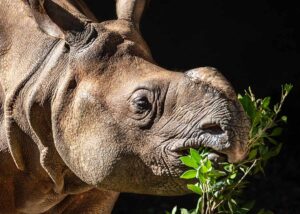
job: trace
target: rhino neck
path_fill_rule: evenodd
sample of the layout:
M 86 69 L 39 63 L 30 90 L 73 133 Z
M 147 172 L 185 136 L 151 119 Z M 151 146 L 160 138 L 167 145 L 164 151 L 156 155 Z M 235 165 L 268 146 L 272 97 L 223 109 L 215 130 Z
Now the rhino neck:
M 69 59 L 69 53 L 64 41 L 49 36 L 40 30 L 23 2 L 19 0 L 0 0 L 0 123 L 0 158 L 9 159 L 11 168 L 14 173 L 25 175 L 29 175 L 35 178 L 47 181 L 50 187 L 49 192 L 45 193 L 45 200 L 46 202 L 49 194 L 59 195 L 57 202 L 67 195 L 81 194 L 93 188 L 80 180 L 67 166 L 57 152 L 53 141 L 51 114 L 52 116 L 52 101 L 56 94 L 56 90 L 64 78 L 67 70 Z M 30 191 L 23 198 L 19 195 L 17 200 L 21 202 L 24 198 L 25 209 L 30 208 L 27 203 L 31 194 Z M 109 203 L 113 204 L 118 194 L 114 192 L 113 199 L 106 201 L 101 199 L 105 204 Z M 9 152 L 4 153 L 10 157 L 4 156 L 2 151 L 7 151 L 9 146 Z M 38 190 L 39 187 L 31 189 L 33 191 Z
M 55 59 L 54 55 L 61 55 L 59 50 L 60 44 L 59 40 L 52 38 L 40 31 L 28 8 L 23 1 L 15 0 L 2 0 L 0 3 L 0 83 L 3 93 L 2 99 L 3 107 L 3 122 L 1 124 L 5 127 L 8 146 L 16 164 L 20 170 L 25 168 L 22 154 L 23 152 L 20 146 L 20 141 L 24 141 L 26 133 L 30 133 L 30 127 L 27 122 L 25 102 L 29 103 L 30 97 L 25 100 L 26 94 L 32 86 L 38 83 L 39 76 L 54 70 L 55 64 L 62 62 L 64 59 L 59 60 Z M 53 85 L 54 88 L 54 80 L 48 79 Z M 49 78 L 54 78 L 49 75 Z
M 65 76 L 66 71 L 69 58 L 69 54 L 65 48 L 65 42 L 61 40 L 53 40 L 44 47 L 42 54 L 38 55 L 30 55 L 27 60 L 36 61 L 28 67 L 14 67 L 22 71 L 22 78 L 12 74 L 5 75 L 11 83 L 10 85 L 6 84 L 5 108 L 4 112 L 5 116 L 5 123 L 9 149 L 17 167 L 21 170 L 44 177 L 49 177 L 54 183 L 53 187 L 55 192 L 63 194 L 73 194 L 83 192 L 92 188 L 83 182 L 69 170 L 57 152 L 53 142 L 51 115 L 51 106 L 52 100 L 55 95 L 56 89 Z M 26 59 L 23 55 L 15 61 Z M 13 72 L 10 69 L 6 72 Z M 33 60 L 34 56 L 37 59 Z
M 61 40 L 56 40 L 51 43 L 48 49 L 44 50 L 45 54 L 36 60 L 36 64 L 32 65 L 31 70 L 27 71 L 23 78 L 16 82 L 15 87 L 10 87 L 6 94 L 2 90 L 1 103 L 5 102 L 5 122 L 10 151 L 18 168 L 33 177 L 39 179 L 47 181 L 47 186 L 51 187 L 40 200 L 43 205 L 42 207 L 31 198 L 31 193 L 35 189 L 22 188 L 25 195 L 19 195 L 14 199 L 19 209 L 25 212 L 30 213 L 48 209 L 50 213 L 58 213 L 72 208 L 72 203 L 86 197 L 86 203 L 93 199 L 97 199 L 99 209 L 106 211 L 102 213 L 110 213 L 115 202 L 118 197 L 118 193 L 104 190 L 98 190 L 95 198 L 89 195 L 93 188 L 80 180 L 68 167 L 64 162 L 56 150 L 52 132 L 52 123 L 51 119 L 52 111 L 52 101 L 56 95 L 57 89 L 64 80 L 67 72 L 69 59 L 69 54 L 65 47 L 65 42 Z M 48 202 L 50 197 L 52 201 Z

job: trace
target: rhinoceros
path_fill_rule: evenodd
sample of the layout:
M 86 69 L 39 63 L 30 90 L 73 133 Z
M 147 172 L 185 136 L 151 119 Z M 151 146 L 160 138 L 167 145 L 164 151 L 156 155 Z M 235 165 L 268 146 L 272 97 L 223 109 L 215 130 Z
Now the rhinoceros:
M 247 153 L 249 122 L 246 115 L 238 101 L 232 87 L 222 74 L 212 67 L 201 67 L 182 72 L 171 71 L 158 66 L 153 59 L 146 43 L 142 38 L 139 23 L 147 0 L 120 0 L 116 2 L 117 20 L 99 22 L 82 0 L 0 0 L 0 213 L 110 213 L 120 192 L 126 192 L 168 196 L 187 194 L 186 182 L 179 178 L 185 169 L 179 159 L 190 148 L 208 147 L 212 149 L 211 156 L 217 161 L 222 155 L 230 162 L 237 162 L 243 159 Z

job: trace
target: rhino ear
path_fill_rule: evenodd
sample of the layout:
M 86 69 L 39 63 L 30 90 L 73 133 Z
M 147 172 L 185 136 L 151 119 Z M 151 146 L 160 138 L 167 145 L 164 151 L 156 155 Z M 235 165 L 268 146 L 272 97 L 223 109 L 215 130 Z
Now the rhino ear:
M 116 6 L 116 10 L 118 19 L 123 19 L 131 22 L 135 25 L 136 29 L 140 30 L 139 29 L 140 20 L 144 10 L 147 0 L 117 0 Z
M 80 14 L 75 14 L 71 13 L 68 9 L 62 6 L 54 0 L 26 0 L 29 5 L 36 20 L 40 28 L 46 33 L 52 36 L 64 39 L 69 43 L 72 43 L 77 34 L 81 34 L 86 28 L 86 20 L 82 17 L 80 17 Z

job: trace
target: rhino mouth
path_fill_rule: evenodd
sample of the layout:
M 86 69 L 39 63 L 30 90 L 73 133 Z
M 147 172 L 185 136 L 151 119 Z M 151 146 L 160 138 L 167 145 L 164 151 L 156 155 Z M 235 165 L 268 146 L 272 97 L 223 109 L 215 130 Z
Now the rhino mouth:
M 227 155 L 212 149 L 209 153 L 208 156 L 207 156 L 209 160 L 215 163 L 220 163 L 228 161 L 228 159 Z M 189 151 L 191 147 L 189 148 L 181 148 L 176 151 L 175 152 L 180 156 L 185 156 L 189 155 Z M 201 147 L 196 147 L 193 149 L 200 150 Z
M 211 148 L 208 157 L 211 161 L 216 162 L 223 162 L 228 160 L 228 157 L 225 151 L 232 144 L 230 135 L 232 134 L 224 127 L 216 123 L 212 123 L 210 124 L 206 124 L 201 127 L 201 131 L 195 131 L 191 136 L 180 142 L 175 144 L 170 150 L 175 153 L 179 156 L 184 156 L 188 155 L 191 148 L 198 150 L 201 148 L 206 147 Z

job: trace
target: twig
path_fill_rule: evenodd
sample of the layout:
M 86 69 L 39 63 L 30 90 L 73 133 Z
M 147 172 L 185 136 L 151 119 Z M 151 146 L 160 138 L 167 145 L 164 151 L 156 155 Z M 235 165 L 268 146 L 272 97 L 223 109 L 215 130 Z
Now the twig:
M 255 159 L 251 166 L 249 167 L 242 177 L 237 183 L 231 190 L 228 195 L 230 195 L 240 184 L 245 178 L 247 175 L 255 165 L 258 160 L 259 159 Z M 224 203 L 225 199 L 221 200 L 215 207 L 215 209 L 223 203 Z

